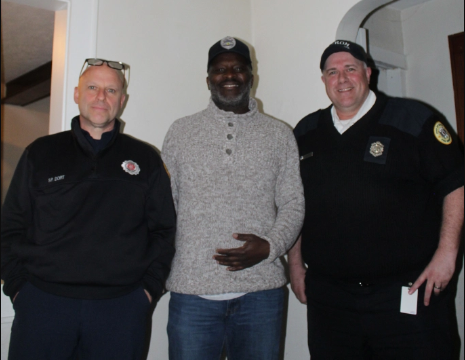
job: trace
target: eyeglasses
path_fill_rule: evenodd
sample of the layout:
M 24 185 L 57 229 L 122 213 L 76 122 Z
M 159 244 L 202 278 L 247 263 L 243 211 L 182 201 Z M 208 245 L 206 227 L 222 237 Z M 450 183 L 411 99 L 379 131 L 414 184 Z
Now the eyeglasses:
M 93 58 L 89 58 L 85 60 L 81 70 L 79 78 L 82 74 L 86 65 L 91 66 L 102 66 L 106 62 L 107 66 L 111 68 L 116 70 L 123 71 L 123 72 L 125 76 L 125 70 L 129 68 L 128 65 L 118 61 L 114 61 L 102 59 Z

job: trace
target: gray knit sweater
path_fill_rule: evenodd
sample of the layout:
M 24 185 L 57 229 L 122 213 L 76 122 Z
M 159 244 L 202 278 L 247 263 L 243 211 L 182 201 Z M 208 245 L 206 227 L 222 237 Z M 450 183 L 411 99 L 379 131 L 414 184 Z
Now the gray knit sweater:
M 242 115 L 222 111 L 211 100 L 208 109 L 197 114 L 176 121 L 169 130 L 164 143 L 162 155 L 170 173 L 174 200 L 178 215 L 176 242 L 176 253 L 167 285 L 168 290 L 179 293 L 197 295 L 213 295 L 229 293 L 252 292 L 277 288 L 285 284 L 286 280 L 280 259 L 294 243 L 301 229 L 304 215 L 304 197 L 300 174 L 298 150 L 292 130 L 284 124 L 258 112 L 256 100 L 250 99 L 250 112 Z M 251 268 L 232 273 L 212 259 L 218 248 L 237 248 L 244 244 L 231 236 L 235 233 L 256 235 L 270 242 L 270 257 Z

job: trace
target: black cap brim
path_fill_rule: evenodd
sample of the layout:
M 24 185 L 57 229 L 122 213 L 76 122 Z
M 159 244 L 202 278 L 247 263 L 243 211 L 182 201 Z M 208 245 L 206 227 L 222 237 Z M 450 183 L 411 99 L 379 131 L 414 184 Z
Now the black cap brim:
M 342 52 L 346 52 L 351 54 L 355 58 L 367 64 L 368 64 L 368 57 L 364 49 L 359 45 L 355 43 L 348 41 L 342 40 L 338 40 L 330 45 L 324 52 L 321 58 L 320 68 L 323 72 L 326 62 L 330 56 L 336 53 Z

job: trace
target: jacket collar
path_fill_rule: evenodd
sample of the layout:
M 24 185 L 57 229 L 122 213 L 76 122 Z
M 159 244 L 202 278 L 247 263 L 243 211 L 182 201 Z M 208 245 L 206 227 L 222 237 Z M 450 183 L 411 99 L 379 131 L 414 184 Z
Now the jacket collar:
M 84 134 L 80 125 L 80 116 L 77 116 L 72 119 L 71 126 L 71 130 L 74 138 L 81 149 L 86 153 L 91 156 L 97 156 L 104 152 L 112 146 L 120 132 L 121 122 L 116 118 L 115 121 L 114 133 L 112 138 L 104 149 L 97 154 L 94 154 L 92 146 L 86 138 Z

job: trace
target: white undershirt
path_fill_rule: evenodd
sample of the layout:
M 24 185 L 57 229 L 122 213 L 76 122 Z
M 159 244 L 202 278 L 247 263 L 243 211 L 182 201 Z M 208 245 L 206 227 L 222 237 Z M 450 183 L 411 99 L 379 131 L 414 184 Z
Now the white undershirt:
M 340 120 L 336 110 L 334 106 L 332 107 L 331 111 L 334 124 L 335 127 L 341 135 L 345 132 L 358 121 L 369 112 L 376 102 L 377 98 L 374 92 L 370 90 L 369 94 L 367 98 L 362 106 L 356 115 L 352 119 L 344 120 Z
M 227 293 L 229 294 L 213 295 L 200 295 L 198 296 L 207 300 L 218 301 L 223 301 L 232 300 L 243 296 L 247 294 L 245 293 Z

